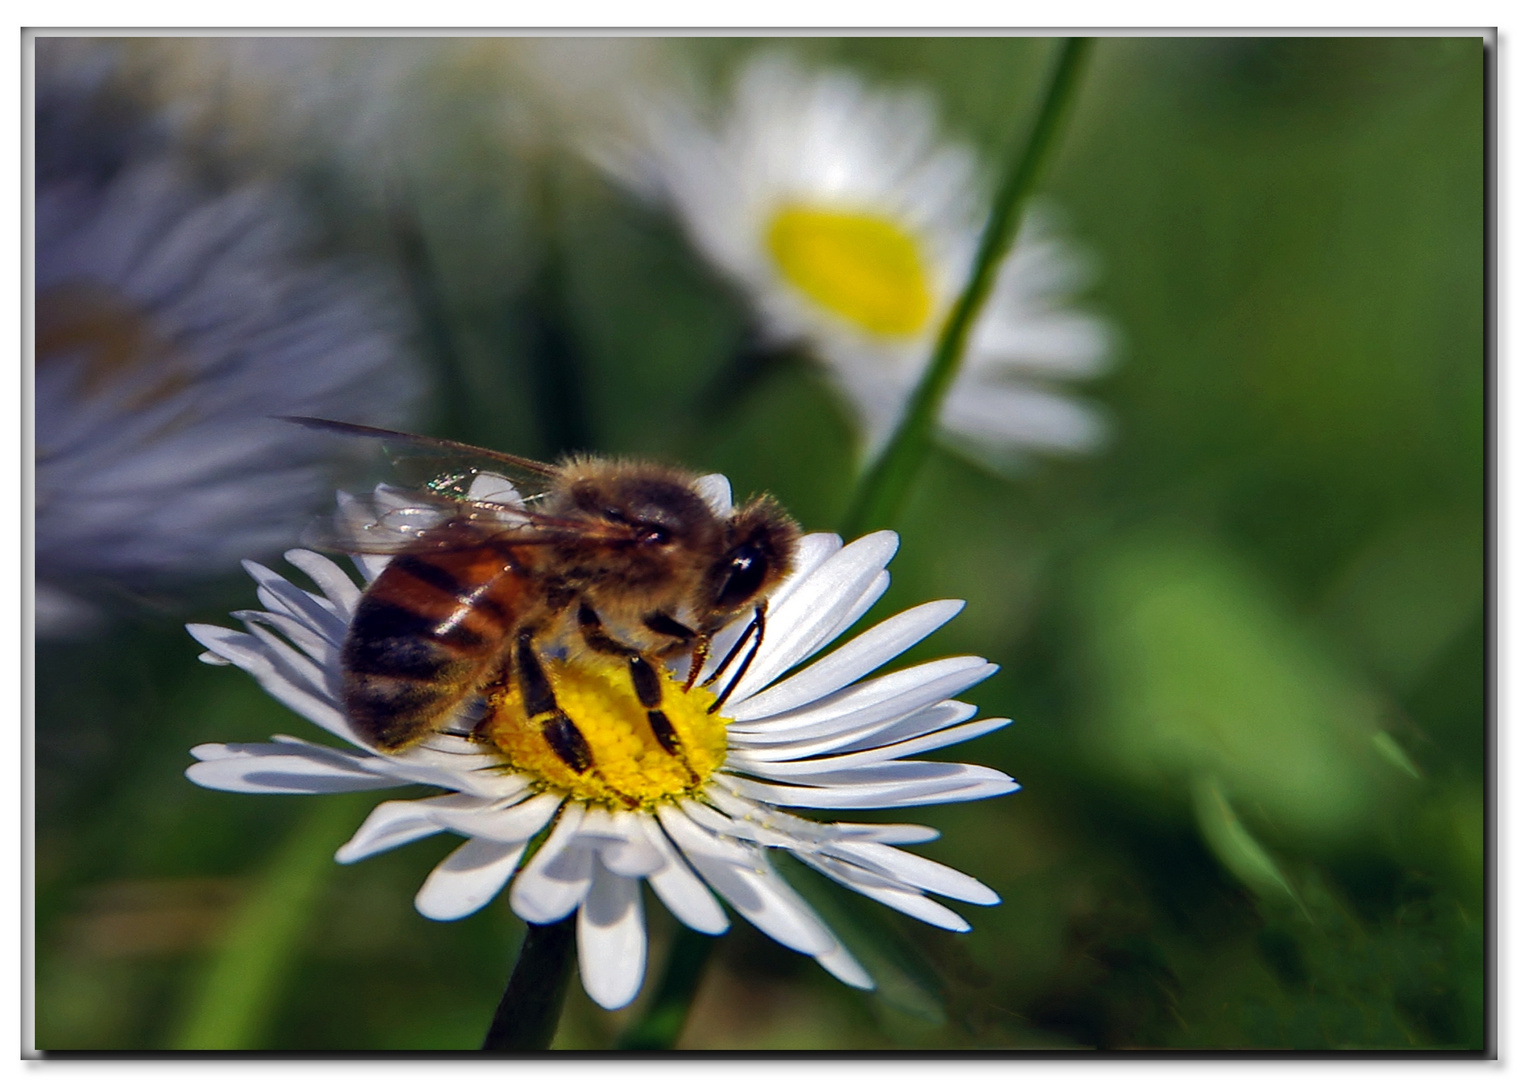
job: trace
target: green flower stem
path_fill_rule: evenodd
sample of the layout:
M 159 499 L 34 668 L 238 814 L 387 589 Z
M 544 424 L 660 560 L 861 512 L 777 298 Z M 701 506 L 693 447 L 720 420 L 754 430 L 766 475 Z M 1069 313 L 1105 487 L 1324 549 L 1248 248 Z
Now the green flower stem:
M 671 946 L 664 973 L 658 989 L 644 1016 L 623 1034 L 618 1044 L 618 1050 L 671 1050 L 679 1038 L 700 985 L 704 969 L 716 942 L 714 937 L 681 927 Z
M 277 851 L 257 885 L 236 913 L 179 1030 L 171 1037 L 170 1047 L 179 1050 L 245 1050 L 261 1048 L 263 1037 L 295 967 L 301 938 L 310 924 L 333 863 L 333 854 L 354 828 L 358 817 L 355 800 L 331 795 L 316 800 Z
M 543 1051 L 549 1048 L 559 1022 L 566 990 L 574 967 L 576 932 L 576 916 L 570 916 L 558 922 L 549 924 L 528 924 L 515 966 L 482 1045 L 484 1051 L 515 1052 Z
M 924 457 L 942 404 L 958 372 L 970 332 L 990 292 L 996 274 L 1017 233 L 1023 207 L 1035 185 L 1046 156 L 1053 145 L 1091 43 L 1089 39 L 1069 38 L 1064 41 L 1046 94 L 1028 137 L 1019 143 L 1018 151 L 999 187 L 965 287 L 946 319 L 931 359 L 899 425 L 881 455 L 865 470 L 844 524 L 844 534 L 852 536 L 891 524 L 902 504 Z

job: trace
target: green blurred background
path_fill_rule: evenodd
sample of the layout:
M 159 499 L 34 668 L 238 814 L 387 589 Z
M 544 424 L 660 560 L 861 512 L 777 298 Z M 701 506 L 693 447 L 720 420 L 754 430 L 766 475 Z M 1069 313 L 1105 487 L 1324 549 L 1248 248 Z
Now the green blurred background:
M 1114 440 L 1094 458 L 1042 461 L 1008 482 L 937 451 L 903 514 L 893 585 L 871 618 L 932 597 L 967 597 L 966 613 L 914 654 L 982 653 L 1003 671 L 964 696 L 1013 726 L 946 754 L 1007 769 L 1025 786 L 1015 797 L 896 815 L 944 830 L 923 852 L 981 877 L 1005 898 L 1001 907 L 963 910 L 975 930 L 955 937 L 804 879 L 801 884 L 883 982 L 876 995 L 851 990 L 738 920 L 715 952 L 682 1048 L 1483 1048 L 1486 993 L 1484 490 L 1484 60 L 1480 38 L 1102 39 L 1042 189 L 1099 271 L 1085 305 L 1113 321 L 1122 345 L 1111 373 L 1078 392 L 1108 408 Z M 254 797 L 206 791 L 183 779 L 190 745 L 314 732 L 236 671 L 203 667 L 177 613 L 143 613 L 93 642 L 38 645 L 36 665 L 36 1034 L 40 1048 L 146 1050 L 205 1041 L 287 1051 L 469 1049 L 481 1042 L 523 929 L 500 900 L 460 923 L 434 924 L 412 911 L 413 891 L 454 842 L 440 836 L 343 868 L 327 859 L 377 797 Z M 500 134 L 499 84 L 468 67 L 416 87 L 386 200 L 321 153 L 229 137 L 208 150 L 235 169 L 279 171 L 301 183 L 336 249 L 402 268 L 442 390 L 420 429 L 540 457 L 570 445 L 672 459 L 778 495 L 809 528 L 835 528 L 855 480 L 852 431 L 812 368 L 788 357 L 739 369 L 750 340 L 747 313 L 662 215 L 633 205 L 578 160 Z M 880 82 L 921 84 L 937 95 L 948 130 L 1000 161 L 1033 108 L 1056 43 L 1023 38 L 792 39 L 803 60 L 845 64 Z M 642 1006 L 607 1015 L 573 987 L 555 1047 L 606 1049 Z M 757 41 L 693 38 L 662 45 L 719 84 Z M 206 589 L 192 618 L 221 622 L 254 591 L 235 575 Z M 651 988 L 675 924 L 651 901 Z

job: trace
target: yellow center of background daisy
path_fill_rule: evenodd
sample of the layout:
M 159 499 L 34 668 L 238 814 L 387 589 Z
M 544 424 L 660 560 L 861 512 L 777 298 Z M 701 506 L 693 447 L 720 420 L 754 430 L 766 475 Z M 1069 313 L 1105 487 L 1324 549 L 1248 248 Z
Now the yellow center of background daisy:
M 625 663 L 602 657 L 582 657 L 575 661 L 548 659 L 543 665 L 559 707 L 587 744 L 593 764 L 579 773 L 557 753 L 542 730 L 548 717 L 527 718 L 519 689 L 508 689 L 492 703 L 490 716 L 481 730 L 519 772 L 532 776 L 546 789 L 564 792 L 574 799 L 621 809 L 647 807 L 699 789 L 721 763 L 726 755 L 726 717 L 706 712 L 716 697 L 700 687 L 686 692 L 682 684 L 661 671 L 662 700 L 660 707 L 678 743 L 678 753 L 671 753 L 659 742 L 645 707 L 638 701 Z
M 35 338 L 37 362 L 41 366 L 74 356 L 81 363 L 79 391 L 87 395 L 99 394 L 121 380 L 136 379 L 141 384 L 123 406 L 134 410 L 166 399 L 186 386 L 188 381 L 172 343 L 157 331 L 147 314 L 125 296 L 101 283 L 71 282 L 39 290 L 35 300 Z
M 784 278 L 817 304 L 875 334 L 887 336 L 908 336 L 917 333 L 928 321 L 933 301 L 919 241 L 898 223 L 873 213 L 830 211 L 788 203 L 770 218 L 766 231 L 766 244 Z

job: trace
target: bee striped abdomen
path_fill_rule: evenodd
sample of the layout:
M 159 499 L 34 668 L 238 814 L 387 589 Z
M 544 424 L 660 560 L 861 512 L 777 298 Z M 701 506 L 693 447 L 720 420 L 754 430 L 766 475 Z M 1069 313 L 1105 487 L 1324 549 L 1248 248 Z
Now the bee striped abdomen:
M 485 680 L 495 659 L 500 657 L 527 580 L 503 548 L 484 546 L 465 550 L 437 552 L 426 556 L 404 555 L 394 559 L 363 596 L 342 649 L 342 697 L 349 716 L 360 733 L 385 750 L 402 749 L 424 737 L 449 710 Z

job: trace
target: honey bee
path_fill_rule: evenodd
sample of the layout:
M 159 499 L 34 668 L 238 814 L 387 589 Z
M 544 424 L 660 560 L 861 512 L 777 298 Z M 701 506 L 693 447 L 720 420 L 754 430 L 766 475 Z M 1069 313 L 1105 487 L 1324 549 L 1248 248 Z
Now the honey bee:
M 513 685 L 519 690 L 525 713 L 558 757 L 578 774 L 594 765 L 589 744 L 558 703 L 543 662 L 548 649 L 586 648 L 624 662 L 659 747 L 684 761 L 682 749 L 663 708 L 659 665 L 690 652 L 689 689 L 701 671 L 717 632 L 752 610 L 753 618 L 711 679 L 749 649 L 712 711 L 729 697 L 762 643 L 768 595 L 791 569 L 799 527 L 771 498 L 763 495 L 728 513 L 719 513 L 697 492 L 697 475 L 651 463 L 578 456 L 552 465 L 459 443 L 328 420 L 286 417 L 309 428 L 380 440 L 395 458 L 433 463 L 433 475 L 398 506 L 375 505 L 360 528 L 338 519 L 322 544 L 353 553 L 384 553 L 394 556 L 360 599 L 341 649 L 341 700 L 357 732 L 382 752 L 401 752 L 436 731 L 470 698 Z M 472 481 L 486 472 L 513 480 L 522 499 L 519 505 L 472 498 Z

